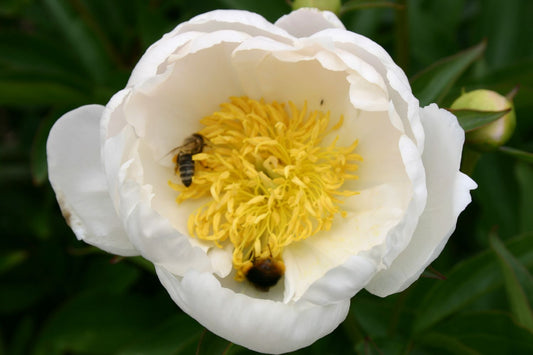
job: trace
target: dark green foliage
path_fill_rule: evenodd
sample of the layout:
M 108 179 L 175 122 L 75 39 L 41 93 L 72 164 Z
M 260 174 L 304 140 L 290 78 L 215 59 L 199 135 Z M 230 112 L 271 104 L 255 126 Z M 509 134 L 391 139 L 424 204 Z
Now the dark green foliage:
M 51 125 L 65 112 L 80 105 L 91 103 L 105 104 L 114 93 L 124 87 L 132 69 L 146 48 L 173 27 L 197 14 L 217 8 L 238 8 L 256 11 L 273 21 L 290 10 L 286 1 L 218 0 L 113 0 L 7 0 L 0 2 L 0 230 L 0 354 L 248 354 L 253 353 L 204 331 L 203 327 L 180 310 L 171 300 L 149 266 L 138 259 L 117 259 L 77 240 L 63 220 L 47 179 L 45 143 Z M 354 297 L 348 319 L 336 331 L 296 354 L 533 354 L 533 317 L 530 313 L 533 299 L 533 164 L 533 111 L 533 28 L 530 24 L 533 8 L 532 0 L 412 0 L 395 2 L 407 4 L 407 41 L 398 39 L 394 31 L 400 31 L 395 7 L 387 6 L 344 12 L 342 18 L 347 28 L 368 36 L 386 48 L 403 65 L 422 104 L 438 101 L 445 108 L 464 90 L 487 88 L 506 94 L 519 84 L 515 102 L 518 129 L 506 148 L 481 156 L 472 175 L 480 186 L 473 194 L 474 202 L 460 218 L 457 229 L 441 256 L 432 264 L 446 279 L 422 278 L 404 292 L 382 299 L 363 291 Z M 495 117 L 475 116 L 479 120 L 489 120 Z

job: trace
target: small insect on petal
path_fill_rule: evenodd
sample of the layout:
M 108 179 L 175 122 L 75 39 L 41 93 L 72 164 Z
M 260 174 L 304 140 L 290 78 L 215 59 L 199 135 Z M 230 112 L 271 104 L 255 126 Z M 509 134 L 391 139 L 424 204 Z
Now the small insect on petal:
M 262 259 L 256 259 L 253 263 L 252 267 L 246 272 L 246 279 L 250 282 L 259 290 L 264 291 L 268 291 L 270 287 L 274 286 L 279 280 L 285 271 L 285 267 L 284 263 L 280 260 L 276 260 L 270 257 Z
M 192 183 L 192 178 L 194 174 L 195 162 L 193 159 L 193 155 L 201 153 L 204 147 L 205 143 L 204 137 L 201 134 L 195 133 L 185 139 L 182 145 L 172 150 L 169 154 L 175 155 L 177 152 L 176 166 L 175 171 L 179 172 L 180 178 L 183 184 L 188 188 Z

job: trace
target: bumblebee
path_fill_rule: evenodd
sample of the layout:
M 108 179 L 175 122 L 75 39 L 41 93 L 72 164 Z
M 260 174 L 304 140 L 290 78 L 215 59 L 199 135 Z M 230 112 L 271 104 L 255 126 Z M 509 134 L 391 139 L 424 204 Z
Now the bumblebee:
M 190 186 L 192 182 L 192 178 L 194 174 L 195 167 L 195 163 L 191 156 L 202 152 L 205 144 L 205 140 L 203 136 L 197 133 L 195 133 L 185 139 L 182 145 L 172 150 L 170 153 L 174 155 L 177 151 L 176 166 L 175 170 L 177 174 L 178 170 L 182 182 L 186 187 Z
M 276 260 L 271 257 L 266 257 L 268 258 L 255 259 L 252 266 L 246 271 L 245 276 L 247 280 L 255 286 L 258 290 L 266 292 L 267 291 L 276 284 L 283 275 L 285 270 L 285 264 L 280 260 Z

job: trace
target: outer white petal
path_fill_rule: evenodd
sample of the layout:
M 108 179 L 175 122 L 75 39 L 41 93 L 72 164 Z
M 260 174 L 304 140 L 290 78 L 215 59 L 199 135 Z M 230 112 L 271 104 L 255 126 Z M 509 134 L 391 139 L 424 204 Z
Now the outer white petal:
M 67 222 L 76 234 L 77 238 L 111 253 L 127 256 L 139 254 L 128 238 L 114 208 L 108 191 L 108 187 L 100 157 L 100 121 L 105 107 L 98 105 L 90 105 L 81 107 L 66 114 L 59 119 L 52 128 L 47 143 L 47 152 L 49 179 L 55 191 L 60 207 Z
M 477 187 L 474 181 L 459 171 L 462 148 L 464 141 L 464 132 L 459 125 L 456 118 L 450 113 L 433 104 L 420 110 L 422 122 L 427 138 L 423 156 L 428 192 L 428 199 L 425 211 L 421 216 L 417 228 L 409 245 L 398 257 L 389 268 L 380 272 L 375 276 L 367 287 L 370 292 L 380 296 L 386 296 L 393 293 L 402 291 L 418 278 L 423 271 L 440 253 L 455 228 L 458 216 L 463 209 L 470 203 L 471 199 L 469 191 Z
M 127 83 L 127 87 L 135 86 L 141 83 L 157 74 L 160 65 L 173 53 L 178 49 L 186 44 L 191 40 L 202 34 L 197 32 L 191 32 L 176 38 L 167 34 L 166 34 L 158 41 L 151 45 L 143 55 L 133 70 Z
M 256 351 L 274 354 L 292 351 L 309 345 L 334 330 L 345 318 L 349 309 L 349 300 L 325 306 L 318 306 L 308 302 L 285 303 L 259 299 L 236 293 L 229 289 L 221 287 L 219 282 L 211 273 L 201 273 L 191 270 L 182 278 L 177 278 L 163 268 L 156 266 L 158 276 L 174 301 L 186 312 L 212 332 L 235 343 Z
M 315 33 L 330 28 L 346 29 L 342 23 L 332 12 L 326 11 L 321 11 L 315 8 L 302 8 L 283 16 L 275 22 L 275 25 L 284 29 L 295 37 L 305 37 L 310 36 Z
M 209 259 L 201 248 L 192 246 L 189 237 L 182 234 L 173 228 L 169 221 L 158 214 L 150 207 L 148 202 L 141 199 L 140 198 L 125 221 L 128 233 L 131 237 L 132 241 L 141 252 L 143 257 L 157 265 L 161 265 L 178 274 L 185 274 L 187 270 L 192 269 L 201 271 L 212 272 L 212 266 Z M 129 195 L 125 198 L 132 198 L 141 187 L 132 183 L 122 187 L 130 187 Z
M 361 255 L 355 255 L 340 266 L 332 269 L 326 273 L 327 274 L 311 285 L 302 298 L 316 304 L 325 305 L 351 298 L 362 289 L 366 286 L 376 271 L 376 264 L 371 258 Z
M 127 126 L 118 134 L 105 140 L 103 147 L 103 156 L 111 193 L 120 218 L 126 227 L 126 231 L 132 243 L 139 251 L 143 257 L 152 262 L 163 266 L 175 273 L 181 275 L 191 268 L 203 271 L 211 270 L 210 261 L 203 250 L 191 244 L 192 239 L 181 233 L 178 229 L 174 228 L 169 220 L 160 214 L 156 208 L 158 204 L 154 195 L 154 181 L 160 184 L 167 184 L 172 169 L 165 175 L 161 173 L 162 167 L 153 160 L 139 140 L 131 126 Z M 109 114 L 103 121 L 102 131 L 105 131 L 105 124 L 111 121 Z M 115 114 L 119 115 L 118 109 L 121 105 L 116 105 Z M 172 190 L 166 185 L 169 191 L 167 195 L 171 196 Z
M 286 43 L 291 42 L 293 38 L 286 32 L 270 23 L 260 15 L 246 11 L 234 10 L 216 10 L 196 16 L 190 20 L 179 25 L 172 31 L 166 34 L 158 41 L 148 48 L 148 49 L 139 61 L 132 73 L 128 82 L 128 87 L 136 85 L 157 74 L 160 65 L 164 63 L 169 56 L 180 48 L 201 35 L 218 31 L 229 30 L 245 33 L 251 36 L 261 36 L 273 38 L 278 41 Z
M 192 31 L 207 33 L 223 30 L 231 30 L 243 32 L 253 36 L 264 36 L 273 38 L 280 41 L 290 42 L 293 38 L 286 31 L 271 23 L 258 14 L 242 10 L 215 10 L 197 16 L 188 21 L 181 24 L 168 34 L 172 36 Z

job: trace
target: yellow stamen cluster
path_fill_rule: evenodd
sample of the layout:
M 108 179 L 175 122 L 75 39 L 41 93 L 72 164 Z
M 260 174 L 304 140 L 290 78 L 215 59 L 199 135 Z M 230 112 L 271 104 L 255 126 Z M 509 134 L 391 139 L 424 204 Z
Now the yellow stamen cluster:
M 191 236 L 223 246 L 230 242 L 233 246 L 233 265 L 237 271 L 236 280 L 242 280 L 255 259 L 271 257 L 280 260 L 283 249 L 291 243 L 307 238 L 322 230 L 329 230 L 336 214 L 346 214 L 337 206 L 342 202 L 338 197 L 354 195 L 358 192 L 340 190 L 346 179 L 358 179 L 354 172 L 361 157 L 353 152 L 357 145 L 357 140 L 347 147 L 336 147 L 337 139 L 327 145 L 321 145 L 325 136 L 343 125 L 342 115 L 337 125 L 330 126 L 330 114 L 319 111 L 307 112 L 306 104 L 300 111 L 291 101 L 286 105 L 275 102 L 270 104 L 245 97 L 233 97 L 230 102 L 221 105 L 221 110 L 200 120 L 205 127 L 199 132 L 206 139 L 206 146 L 203 152 L 193 156 L 196 167 L 192 185 L 187 188 L 179 184 L 168 183 L 181 194 L 177 197 L 178 204 L 190 198 L 210 197 L 209 201 L 188 217 L 188 229 Z

